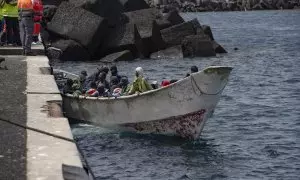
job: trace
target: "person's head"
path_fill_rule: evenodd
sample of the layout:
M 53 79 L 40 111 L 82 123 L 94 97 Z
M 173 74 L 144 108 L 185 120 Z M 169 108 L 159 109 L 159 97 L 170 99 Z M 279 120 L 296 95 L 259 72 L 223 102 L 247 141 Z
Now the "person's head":
M 80 74 L 79 77 L 80 82 L 82 83 L 86 80 L 86 76 L 82 74 Z
M 157 81 L 153 81 L 151 84 L 152 88 L 154 89 L 158 89 L 158 82 Z
M 195 73 L 199 71 L 198 70 L 197 66 L 191 66 L 191 73 Z
M 97 88 L 96 82 L 91 82 L 90 88 L 95 89 Z
M 87 71 L 83 70 L 82 72 L 81 70 L 81 75 L 84 76 L 88 76 L 87 73 Z
M 105 85 L 101 83 L 99 83 L 97 87 L 97 90 L 100 96 L 101 95 L 105 92 Z
M 109 71 L 109 68 L 107 66 L 103 66 L 100 68 L 98 68 L 99 75 L 101 72 L 105 72 L 107 75 Z
M 106 73 L 104 72 L 100 72 L 99 77 L 98 75 L 98 79 L 102 82 L 106 79 Z
M 143 71 L 142 67 L 138 67 L 135 69 L 135 73 L 136 77 L 143 77 Z
M 163 87 L 170 85 L 170 81 L 166 80 L 163 80 L 161 84 L 162 88 Z
M 73 85 L 73 80 L 71 79 L 67 79 L 66 85 L 71 86 Z
M 113 85 L 117 85 L 119 82 L 119 80 L 117 76 L 111 76 L 111 79 L 110 84 Z
M 125 76 L 123 76 L 120 81 L 120 86 L 123 87 L 127 86 L 129 83 L 129 81 L 127 77 Z
M 113 76 L 117 76 L 118 72 L 117 66 L 116 65 L 112 65 L 114 66 L 111 66 L 110 70 L 111 72 L 112 77 Z
M 172 84 L 178 81 L 179 80 L 173 79 L 170 81 L 170 84 Z

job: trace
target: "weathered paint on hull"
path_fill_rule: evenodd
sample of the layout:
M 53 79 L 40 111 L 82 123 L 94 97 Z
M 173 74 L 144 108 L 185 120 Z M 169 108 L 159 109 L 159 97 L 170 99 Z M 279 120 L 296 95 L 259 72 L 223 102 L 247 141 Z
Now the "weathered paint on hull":
M 63 97 L 63 106 L 67 117 L 75 119 L 87 121 L 105 127 L 124 127 L 139 132 L 139 127 L 143 128 L 142 132 L 152 132 L 176 134 L 183 137 L 195 137 L 199 136 L 203 128 L 205 121 L 214 110 L 221 96 L 221 94 L 227 83 L 229 75 L 232 69 L 231 67 L 220 67 L 210 67 L 198 73 L 193 74 L 189 77 L 181 80 L 169 86 L 137 95 L 125 96 L 117 98 L 109 98 L 75 97 L 68 95 Z M 200 116 L 200 112 L 204 114 Z M 156 125 L 156 128 L 151 127 Z M 172 126 L 172 124 L 178 124 Z M 137 127 L 138 129 L 132 128 Z
M 202 109 L 202 110 L 184 115 L 176 117 L 167 118 L 167 119 L 151 121 L 147 122 L 136 123 L 132 123 L 121 125 L 124 129 L 125 130 L 137 132 L 142 133 L 153 133 L 173 135 L 178 135 L 184 138 L 192 139 L 196 139 L 200 134 L 204 125 L 206 119 L 205 116 L 206 110 Z

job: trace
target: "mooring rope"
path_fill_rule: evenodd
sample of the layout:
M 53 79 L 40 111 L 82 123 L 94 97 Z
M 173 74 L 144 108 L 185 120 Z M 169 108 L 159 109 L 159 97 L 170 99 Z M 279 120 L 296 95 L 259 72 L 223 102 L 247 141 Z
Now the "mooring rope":
M 195 91 L 193 84 L 194 83 L 199 91 L 200 93 L 201 94 L 197 96 L 201 96 L 202 94 L 207 95 L 217 95 L 221 93 L 225 88 L 228 82 L 228 79 L 226 82 L 224 86 L 216 93 L 207 93 L 202 90 L 198 85 L 193 76 L 191 74 L 191 82 L 193 90 L 195 93 L 196 95 L 197 93 Z
M 24 129 L 29 130 L 42 134 L 56 138 L 73 143 L 76 145 L 77 149 L 81 155 L 82 156 L 84 156 L 84 155 L 81 149 L 79 148 L 74 140 L 70 138 L 68 138 L 58 135 L 41 130 L 24 125 L 18 124 L 20 123 L 13 122 L 9 120 L 5 119 L 1 117 L 0 116 L 0 121 L 8 123 L 13 125 L 16 126 L 20 127 Z M 89 172 L 94 179 L 95 179 L 95 177 L 93 173 L 91 168 L 84 157 L 82 159 L 82 160 L 86 166 L 89 171 Z
M 76 142 L 72 139 L 68 138 L 58 135 L 51 133 L 38 129 L 24 125 L 18 124 L 20 123 L 13 122 L 9 120 L 5 119 L 1 117 L 0 116 L 0 121 L 1 121 L 17 126 L 27 130 L 27 129 L 35 132 L 49 136 L 60 139 L 66 141 L 74 143 Z

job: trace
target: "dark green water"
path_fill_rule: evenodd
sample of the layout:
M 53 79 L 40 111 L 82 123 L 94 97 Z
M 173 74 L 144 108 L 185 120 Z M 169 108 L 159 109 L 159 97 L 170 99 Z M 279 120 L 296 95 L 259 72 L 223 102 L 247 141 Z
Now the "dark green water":
M 154 61 L 150 60 L 118 63 L 121 73 L 132 77 L 134 69 L 138 66 L 142 66 L 150 79 L 161 80 L 165 78 L 178 78 L 183 77 L 191 65 L 196 65 L 201 68 L 211 65 L 229 65 L 235 67 L 230 80 L 216 109 L 213 117 L 209 119 L 199 140 L 191 142 L 184 141 L 175 137 L 131 134 L 105 133 L 99 128 L 82 124 L 73 126 L 73 132 L 79 146 L 93 171 L 97 179 L 123 179 L 127 180 L 152 179 L 244 179 L 299 179 L 300 175 L 300 39 L 300 11 L 259 11 L 255 12 L 236 12 L 198 13 L 182 14 L 187 19 L 198 18 L 201 23 L 211 25 L 216 40 L 228 50 L 228 54 L 212 58 L 203 58 Z M 96 64 L 76 63 L 55 64 L 59 68 L 76 73 L 84 69 L 92 71 Z M 238 47 L 239 51 L 234 51 L 233 47 Z

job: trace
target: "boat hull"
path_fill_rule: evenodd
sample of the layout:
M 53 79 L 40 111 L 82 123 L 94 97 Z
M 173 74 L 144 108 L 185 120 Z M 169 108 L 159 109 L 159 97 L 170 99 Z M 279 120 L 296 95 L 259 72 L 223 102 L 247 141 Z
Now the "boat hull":
M 107 98 L 75 97 L 68 95 L 63 95 L 63 105 L 66 116 L 70 118 L 87 121 L 100 126 L 105 127 L 113 128 L 117 127 L 125 131 L 129 130 L 144 133 L 152 133 L 175 134 L 185 138 L 197 138 L 200 134 L 208 117 L 212 114 L 221 96 L 221 94 L 227 83 L 232 68 L 215 66 L 216 67 L 210 67 L 198 73 L 194 74 L 171 85 L 160 89 L 130 96 L 124 96 L 117 98 Z

